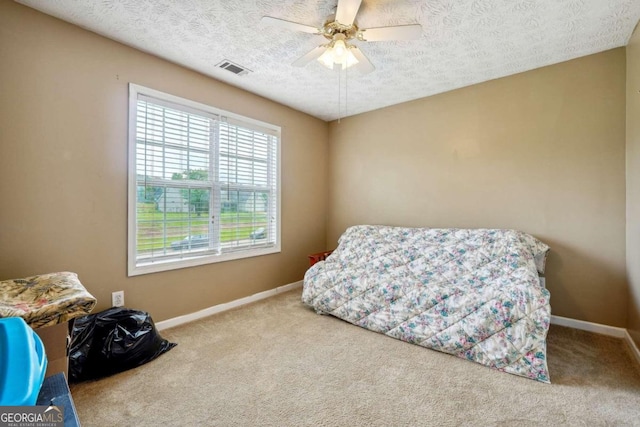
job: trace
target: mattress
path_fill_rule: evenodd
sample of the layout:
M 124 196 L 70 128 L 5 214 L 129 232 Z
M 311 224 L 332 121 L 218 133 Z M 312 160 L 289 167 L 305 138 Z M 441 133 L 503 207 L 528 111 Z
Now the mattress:
M 546 359 L 546 340 L 551 314 L 548 291 L 541 283 L 539 276 L 544 270 L 548 246 L 531 235 L 515 230 L 489 229 L 451 229 L 411 228 L 363 225 L 351 227 L 340 237 L 337 249 L 324 261 L 318 262 L 305 273 L 302 301 L 320 313 L 332 315 L 358 326 L 408 342 L 443 352 L 505 372 L 544 382 L 550 382 Z

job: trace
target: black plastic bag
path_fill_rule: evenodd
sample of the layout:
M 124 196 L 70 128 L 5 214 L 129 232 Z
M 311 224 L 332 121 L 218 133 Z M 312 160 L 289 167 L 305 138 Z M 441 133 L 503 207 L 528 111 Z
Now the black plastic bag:
M 156 329 L 151 317 L 147 312 L 118 307 L 114 307 L 107 310 L 75 319 L 69 357 L 69 374 L 70 382 L 76 382 L 104 377 L 142 365 L 156 358 L 178 344 L 169 342 L 161 337 Z

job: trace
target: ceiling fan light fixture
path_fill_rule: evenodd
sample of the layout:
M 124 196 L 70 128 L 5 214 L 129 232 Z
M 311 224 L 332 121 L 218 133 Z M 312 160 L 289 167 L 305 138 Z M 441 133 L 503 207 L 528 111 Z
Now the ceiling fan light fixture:
M 321 64 L 330 69 L 333 69 L 334 63 L 334 59 L 332 53 L 332 47 L 328 47 L 322 55 L 317 59 Z
M 345 35 L 339 33 L 334 36 L 334 40 L 329 44 L 326 50 L 318 59 L 319 62 L 329 69 L 333 69 L 335 64 L 340 65 L 342 69 L 350 67 L 358 63 L 358 59 L 352 53 L 349 45 L 345 41 Z
M 349 46 L 347 46 L 347 51 L 344 62 L 343 63 L 343 69 L 346 68 L 350 67 L 354 65 L 358 64 L 359 60 L 355 57 L 351 50 Z
M 347 48 L 345 42 L 340 39 L 335 42 L 333 47 L 335 59 L 340 62 L 344 60 L 344 58 L 347 53 Z

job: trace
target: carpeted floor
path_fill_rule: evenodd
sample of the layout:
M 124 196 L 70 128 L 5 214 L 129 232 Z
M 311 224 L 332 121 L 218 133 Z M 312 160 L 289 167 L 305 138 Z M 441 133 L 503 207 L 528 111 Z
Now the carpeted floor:
M 399 341 L 357 327 L 332 317 L 318 315 L 300 303 L 300 289 L 244 307 L 162 332 L 164 337 L 178 343 L 177 347 L 149 364 L 102 380 L 72 385 L 72 394 L 83 426 L 467 426 L 609 426 L 640 425 L 640 370 L 622 340 L 552 325 L 548 338 L 548 359 L 552 384 L 548 385 L 492 370 L 477 364 Z

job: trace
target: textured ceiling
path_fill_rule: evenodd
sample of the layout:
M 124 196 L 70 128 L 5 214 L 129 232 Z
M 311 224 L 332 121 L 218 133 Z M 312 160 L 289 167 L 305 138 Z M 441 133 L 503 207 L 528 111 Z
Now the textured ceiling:
M 347 74 L 329 70 L 314 61 L 301 68 L 291 67 L 292 62 L 326 40 L 320 36 L 261 25 L 260 18 L 266 15 L 319 27 L 335 12 L 336 0 L 279 0 L 17 0 L 18 2 L 113 39 L 325 120 L 331 120 L 380 108 L 626 45 L 640 17 L 640 0 L 364 0 L 356 19 L 359 28 L 420 23 L 424 29 L 420 40 L 396 42 L 355 42 L 377 68 L 365 76 L 349 68 Z M 226 58 L 253 71 L 247 75 L 238 76 L 215 66 Z

